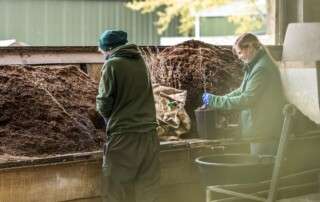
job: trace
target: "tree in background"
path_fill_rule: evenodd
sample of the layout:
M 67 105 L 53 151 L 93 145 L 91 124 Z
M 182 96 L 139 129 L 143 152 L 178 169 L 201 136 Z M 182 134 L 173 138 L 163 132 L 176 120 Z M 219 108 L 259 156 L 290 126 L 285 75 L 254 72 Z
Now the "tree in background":
M 185 36 L 190 35 L 194 26 L 194 18 L 191 14 L 203 10 L 203 9 L 220 5 L 230 2 L 230 0 L 134 0 L 131 2 L 127 3 L 127 5 L 130 9 L 135 10 L 141 11 L 141 13 L 150 13 L 156 11 L 158 16 L 158 21 L 154 24 L 156 24 L 158 33 L 161 34 L 167 29 L 170 23 L 175 17 L 179 17 L 180 25 L 178 29 L 181 34 Z
M 171 22 L 175 17 L 179 17 L 179 33 L 185 36 L 190 36 L 193 30 L 194 26 L 194 18 L 193 14 L 202 10 L 205 9 L 225 4 L 230 2 L 233 0 L 133 0 L 126 5 L 131 9 L 139 11 L 142 13 L 147 13 L 156 12 L 158 17 L 158 21 L 154 23 L 156 24 L 158 33 L 161 34 L 166 30 Z M 247 0 L 250 5 L 254 7 L 259 15 L 235 16 L 230 16 L 229 21 L 237 25 L 237 29 L 236 32 L 237 34 L 259 29 L 261 28 L 266 17 L 262 12 L 256 5 L 256 0 Z
M 254 10 L 256 14 L 254 15 L 248 15 L 236 16 L 238 15 L 231 16 L 227 19 L 231 22 L 237 25 L 237 28 L 235 32 L 237 34 L 239 34 L 252 31 L 253 30 L 258 30 L 262 27 L 266 17 L 263 11 L 257 6 L 256 1 L 257 0 L 247 0 L 249 5 L 250 7 L 251 5 L 252 10 Z

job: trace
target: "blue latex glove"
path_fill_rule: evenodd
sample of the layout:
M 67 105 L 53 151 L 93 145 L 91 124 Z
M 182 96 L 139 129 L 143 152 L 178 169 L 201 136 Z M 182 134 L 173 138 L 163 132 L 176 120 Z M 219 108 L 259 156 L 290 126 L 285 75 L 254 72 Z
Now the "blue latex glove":
M 208 93 L 203 93 L 202 98 L 202 103 L 206 106 L 208 106 L 210 101 L 212 98 L 212 94 Z

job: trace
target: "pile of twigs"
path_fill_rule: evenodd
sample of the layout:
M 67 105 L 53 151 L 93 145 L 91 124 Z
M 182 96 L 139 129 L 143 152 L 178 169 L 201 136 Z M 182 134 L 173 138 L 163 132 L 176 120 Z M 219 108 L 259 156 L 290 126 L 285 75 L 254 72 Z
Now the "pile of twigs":
M 187 90 L 188 95 L 187 96 L 186 108 L 189 115 L 193 116 L 193 110 L 197 107 L 201 105 L 201 94 L 205 91 L 220 95 L 227 93 L 240 86 L 243 75 L 241 68 L 240 61 L 235 57 L 230 49 L 207 44 L 200 41 L 191 40 L 165 49 L 158 54 L 151 55 L 146 59 L 151 71 L 153 82 L 161 85 L 173 87 L 179 89 Z

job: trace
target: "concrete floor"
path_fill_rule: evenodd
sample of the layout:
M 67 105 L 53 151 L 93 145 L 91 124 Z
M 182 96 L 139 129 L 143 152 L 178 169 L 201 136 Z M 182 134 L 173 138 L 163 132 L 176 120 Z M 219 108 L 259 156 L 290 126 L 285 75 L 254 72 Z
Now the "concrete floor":
M 315 194 L 310 194 L 298 197 L 286 199 L 279 200 L 279 202 L 318 202 L 318 201 L 320 202 L 320 193 L 313 193 Z
M 96 197 L 98 198 L 86 199 L 82 199 L 76 200 L 66 201 L 69 202 L 101 202 L 102 201 L 100 197 Z

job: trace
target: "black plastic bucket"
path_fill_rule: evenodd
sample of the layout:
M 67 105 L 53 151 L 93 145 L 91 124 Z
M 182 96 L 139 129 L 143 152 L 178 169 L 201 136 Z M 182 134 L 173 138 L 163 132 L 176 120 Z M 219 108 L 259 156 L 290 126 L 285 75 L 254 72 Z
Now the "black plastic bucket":
M 217 155 L 212 155 L 204 156 L 196 158 L 195 162 L 197 163 L 203 181 L 206 186 L 213 185 L 236 184 L 241 184 L 252 183 L 261 181 L 271 179 L 273 167 L 273 156 L 262 156 L 246 154 L 221 154 Z
M 200 138 L 207 139 L 213 139 L 217 137 L 217 133 L 216 120 L 217 114 L 215 110 L 209 109 L 196 109 L 195 112 L 196 124 L 197 128 L 197 132 Z

